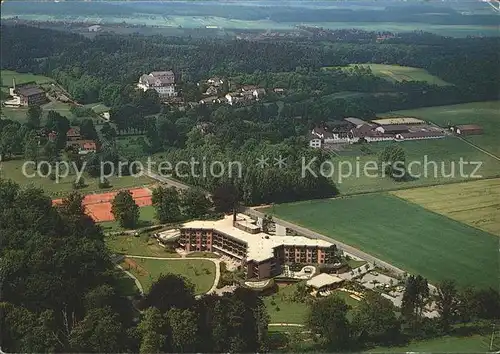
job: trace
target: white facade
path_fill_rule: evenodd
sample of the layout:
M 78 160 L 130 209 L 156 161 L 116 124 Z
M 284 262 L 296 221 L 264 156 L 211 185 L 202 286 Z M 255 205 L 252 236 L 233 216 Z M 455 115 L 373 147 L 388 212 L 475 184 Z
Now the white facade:
M 321 148 L 322 144 L 322 143 L 321 139 L 317 138 L 313 139 L 311 139 L 309 143 L 309 146 L 313 148 Z
M 139 84 L 138 82 L 137 87 L 145 91 L 149 89 L 153 89 L 157 92 L 160 97 L 173 97 L 177 95 L 177 93 L 175 90 L 175 79 L 173 71 L 166 71 L 162 72 L 153 72 L 149 74 L 142 75 L 139 79 Z

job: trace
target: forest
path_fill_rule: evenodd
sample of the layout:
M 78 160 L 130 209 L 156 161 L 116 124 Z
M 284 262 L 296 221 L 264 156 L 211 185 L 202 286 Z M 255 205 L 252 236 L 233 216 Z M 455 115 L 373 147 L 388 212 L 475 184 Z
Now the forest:
M 313 126 L 325 123 L 337 123 L 349 115 L 369 120 L 378 112 L 427 106 L 496 99 L 500 74 L 497 68 L 500 40 L 496 38 L 477 38 L 455 39 L 423 33 L 404 34 L 380 43 L 347 37 L 340 41 L 300 40 L 253 41 L 198 39 L 154 36 L 102 34 L 93 39 L 70 33 L 24 26 L 3 26 L 1 30 L 2 51 L 1 68 L 50 76 L 68 90 L 73 98 L 82 103 L 102 102 L 111 107 L 111 125 L 107 123 L 97 135 L 93 126 L 88 128 L 100 139 L 101 151 L 89 158 L 90 173 L 97 168 L 99 161 L 111 158 L 115 162 L 155 155 L 155 159 L 175 162 L 193 158 L 215 161 L 239 161 L 247 167 L 236 184 L 244 203 L 254 204 L 329 197 L 339 193 L 332 181 L 322 177 L 306 181 L 300 178 L 300 158 L 316 156 L 319 164 L 330 157 L 326 154 L 308 149 L 305 137 Z M 139 92 L 134 88 L 140 74 L 171 68 L 176 74 L 181 96 L 187 101 L 197 101 L 202 96 L 195 83 L 213 76 L 225 77 L 233 84 L 257 84 L 271 91 L 275 87 L 282 87 L 290 93 L 282 98 L 270 93 L 262 102 L 246 107 L 234 107 L 226 105 L 196 106 L 182 110 L 163 105 L 154 91 Z M 376 76 L 367 67 L 355 66 L 346 69 L 345 65 L 368 62 L 396 64 L 422 68 L 451 84 L 438 86 L 416 81 L 390 82 Z M 3 121 L 2 155 L 23 154 L 25 147 L 22 142 L 29 140 L 17 122 Z M 141 134 L 142 151 L 127 156 L 117 151 L 115 137 L 123 133 Z M 252 168 L 259 156 L 289 156 L 289 169 L 285 172 L 272 166 L 265 170 Z M 212 191 L 228 178 L 200 178 L 186 177 L 184 181 Z M 45 128 L 56 127 L 62 137 L 72 123 L 53 112 L 51 121 L 44 124 Z M 24 135 L 13 144 L 11 131 Z M 38 119 L 31 128 L 41 127 Z M 344 91 L 354 93 L 343 98 Z

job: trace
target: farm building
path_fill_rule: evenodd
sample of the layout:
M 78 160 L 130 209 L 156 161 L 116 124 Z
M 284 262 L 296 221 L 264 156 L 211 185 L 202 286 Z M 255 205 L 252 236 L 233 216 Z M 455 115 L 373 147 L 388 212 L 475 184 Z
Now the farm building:
M 483 129 L 481 126 L 473 124 L 468 124 L 466 125 L 458 125 L 451 128 L 451 130 L 457 134 L 458 135 L 478 135 L 483 134 Z
M 101 31 L 102 27 L 99 25 L 92 25 L 94 26 L 89 26 L 88 29 L 89 32 L 97 32 Z
M 380 119 L 372 120 L 372 122 L 378 125 L 402 125 L 421 124 L 425 124 L 425 121 L 416 118 L 410 117 L 397 117 L 393 118 L 384 118 Z
M 44 90 L 38 87 L 38 85 L 34 82 L 25 83 L 25 84 L 16 85 L 15 81 L 13 79 L 13 87 L 11 90 L 11 94 L 14 98 L 14 100 L 19 102 L 19 105 L 24 106 L 40 105 L 47 102 L 47 98 L 46 94 Z

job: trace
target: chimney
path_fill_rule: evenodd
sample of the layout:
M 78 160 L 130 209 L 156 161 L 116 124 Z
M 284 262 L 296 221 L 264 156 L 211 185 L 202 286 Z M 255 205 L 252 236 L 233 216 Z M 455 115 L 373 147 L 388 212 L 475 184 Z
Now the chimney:
M 14 76 L 12 80 L 13 80 L 13 89 L 15 90 L 16 87 L 15 78 Z
M 237 225 L 236 224 L 236 208 L 233 208 L 233 226 Z

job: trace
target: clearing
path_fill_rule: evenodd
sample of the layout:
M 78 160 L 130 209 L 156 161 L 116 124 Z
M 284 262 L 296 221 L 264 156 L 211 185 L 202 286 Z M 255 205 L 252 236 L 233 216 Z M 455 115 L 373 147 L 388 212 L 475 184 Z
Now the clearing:
M 412 81 L 424 81 L 430 84 L 441 86 L 450 85 L 448 83 L 438 77 L 431 74 L 425 69 L 419 68 L 395 65 L 365 63 L 363 64 L 352 64 L 348 66 L 354 66 L 354 65 L 366 67 L 370 67 L 374 75 L 379 76 L 387 80 L 395 82 Z
M 207 260 L 191 259 L 165 260 L 134 258 L 127 257 L 121 265 L 124 269 L 129 271 L 136 276 L 144 288 L 147 293 L 153 282 L 157 280 L 161 274 L 173 273 L 184 277 L 194 284 L 195 288 L 195 294 L 202 294 L 208 292 L 214 284 L 216 269 L 214 263 Z
M 500 134 L 500 101 L 488 101 L 484 102 L 478 102 L 454 105 L 431 107 L 409 110 L 390 112 L 399 115 L 411 116 L 421 118 L 427 121 L 431 121 L 436 124 L 445 127 L 449 125 L 470 124 L 477 124 L 483 127 L 484 131 L 483 135 L 475 135 L 463 137 L 464 139 L 484 149 L 500 158 L 500 145 L 497 140 Z
M 500 179 L 485 180 L 463 183 L 411 189 L 392 192 L 392 194 L 424 207 L 432 211 L 446 216 L 450 218 L 491 233 L 500 236 Z
M 446 279 L 454 279 L 460 285 L 474 285 L 480 287 L 498 286 L 498 237 L 427 210 L 420 206 L 387 194 L 376 194 L 275 205 L 263 211 L 351 245 L 414 274 L 421 274 L 433 283 Z

